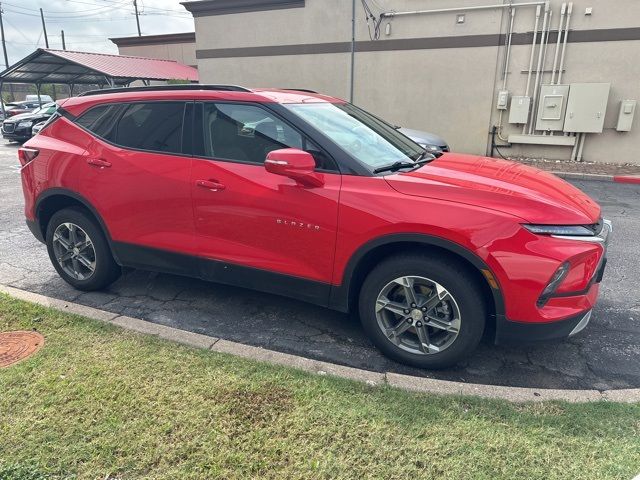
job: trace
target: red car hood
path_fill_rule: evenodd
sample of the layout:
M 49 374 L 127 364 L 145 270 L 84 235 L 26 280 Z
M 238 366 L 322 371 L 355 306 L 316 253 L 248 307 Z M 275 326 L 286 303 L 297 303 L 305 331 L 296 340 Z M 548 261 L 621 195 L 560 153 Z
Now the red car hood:
M 405 194 L 476 205 L 514 215 L 530 223 L 549 224 L 592 224 L 598 221 L 600 214 L 600 206 L 577 188 L 552 174 L 515 162 L 476 156 L 448 153 L 413 172 L 396 174 L 385 177 L 390 186 L 399 192 Z

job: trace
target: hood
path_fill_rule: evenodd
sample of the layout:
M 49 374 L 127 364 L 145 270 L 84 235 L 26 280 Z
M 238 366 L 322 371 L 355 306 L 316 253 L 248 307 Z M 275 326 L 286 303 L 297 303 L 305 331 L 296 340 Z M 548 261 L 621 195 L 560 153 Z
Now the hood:
M 31 112 L 27 112 L 20 114 L 14 115 L 9 119 L 12 121 L 16 120 L 17 121 L 28 119 L 33 116 Z
M 448 145 L 446 141 L 442 138 L 435 134 L 426 132 L 402 127 L 397 129 L 403 134 L 411 139 L 415 142 L 421 144 L 433 145 L 440 146 L 444 146 Z
M 33 114 L 32 112 L 28 112 L 26 113 L 19 114 L 9 117 L 8 116 L 8 121 L 11 122 L 17 122 L 27 120 L 38 121 L 38 119 L 45 119 L 49 117 L 39 114 Z
M 556 176 L 538 169 L 514 162 L 484 157 L 448 153 L 413 172 L 393 174 L 385 177 L 390 186 L 399 192 L 405 194 L 475 205 L 513 215 L 533 224 L 589 224 L 596 223 L 600 216 L 600 206 L 580 190 Z

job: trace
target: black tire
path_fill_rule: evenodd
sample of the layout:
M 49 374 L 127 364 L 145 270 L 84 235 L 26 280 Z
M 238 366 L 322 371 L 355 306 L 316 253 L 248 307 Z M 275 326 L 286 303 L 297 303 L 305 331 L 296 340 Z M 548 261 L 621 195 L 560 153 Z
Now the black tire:
M 482 337 L 486 321 L 486 308 L 480 288 L 475 277 L 464 264 L 448 257 L 437 258 L 417 254 L 413 255 L 407 254 L 389 257 L 373 269 L 366 278 L 360 291 L 359 304 L 360 319 L 364 329 L 371 340 L 385 355 L 399 362 L 420 368 L 439 369 L 450 367 L 461 361 L 475 350 Z M 379 325 L 376 313 L 376 303 L 379 295 L 385 287 L 396 279 L 408 276 L 425 277 L 438 283 L 453 296 L 460 313 L 460 326 L 457 336 L 449 346 L 440 352 L 425 354 L 408 352 L 392 342 L 385 334 Z
M 69 207 L 56 212 L 48 223 L 46 234 L 46 244 L 50 259 L 57 272 L 65 281 L 78 290 L 87 291 L 99 290 L 105 288 L 119 278 L 122 272 L 120 267 L 115 261 L 104 233 L 101 228 L 87 211 L 79 207 Z M 95 253 L 95 268 L 92 274 L 83 279 L 78 279 L 68 274 L 57 260 L 53 243 L 54 234 L 57 228 L 64 223 L 73 223 L 82 229 L 90 239 Z

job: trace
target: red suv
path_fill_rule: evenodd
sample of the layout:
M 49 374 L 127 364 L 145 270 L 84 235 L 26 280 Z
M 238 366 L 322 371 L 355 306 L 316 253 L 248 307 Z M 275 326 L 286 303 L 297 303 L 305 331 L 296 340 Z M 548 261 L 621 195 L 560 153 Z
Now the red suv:
M 102 289 L 118 278 L 123 266 L 180 274 L 287 296 L 346 312 L 357 311 L 369 337 L 386 355 L 414 366 L 436 368 L 452 365 L 474 350 L 486 329 L 499 342 L 511 340 L 545 340 L 573 335 L 586 327 L 597 298 L 611 225 L 601 217 L 601 208 L 585 194 L 557 177 L 523 165 L 489 158 L 449 153 L 434 156 L 384 122 L 343 100 L 304 91 L 197 85 L 169 87 L 147 87 L 94 92 L 66 100 L 40 133 L 19 150 L 27 222 L 35 237 L 46 243 L 53 265 L 64 280 L 80 290 Z

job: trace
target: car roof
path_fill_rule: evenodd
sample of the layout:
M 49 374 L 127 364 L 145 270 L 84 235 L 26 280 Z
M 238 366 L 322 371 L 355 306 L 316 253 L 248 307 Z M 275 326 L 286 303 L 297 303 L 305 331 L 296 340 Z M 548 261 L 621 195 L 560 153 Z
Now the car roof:
M 165 100 L 213 100 L 264 103 L 278 103 L 282 104 L 301 103 L 345 103 L 344 100 L 306 90 L 301 90 L 274 88 L 260 88 L 250 89 L 242 87 L 227 88 L 227 86 L 218 86 L 200 85 L 191 85 L 186 88 L 175 88 L 175 86 L 165 86 L 115 89 L 114 91 L 93 91 L 78 97 L 73 97 L 64 102 L 64 109 L 76 115 L 87 108 L 98 104 L 116 102 L 126 102 L 150 100 L 156 101 Z

